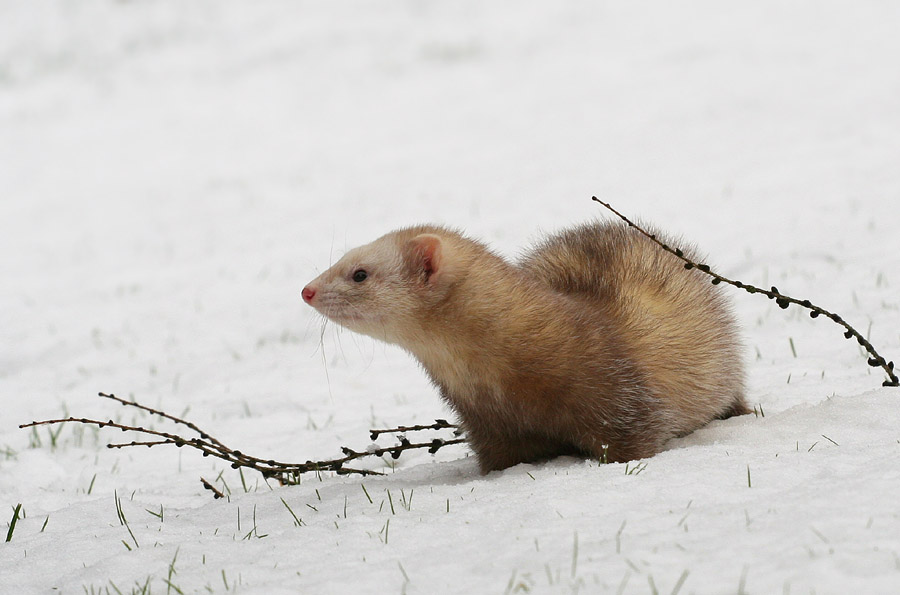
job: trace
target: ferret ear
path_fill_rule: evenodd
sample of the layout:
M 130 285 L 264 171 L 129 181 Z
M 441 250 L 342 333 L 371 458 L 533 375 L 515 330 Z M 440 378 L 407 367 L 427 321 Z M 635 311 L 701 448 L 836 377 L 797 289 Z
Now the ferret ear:
M 432 234 L 420 234 L 409 241 L 404 254 L 407 265 L 416 273 L 424 273 L 426 282 L 434 282 L 440 277 L 444 267 L 444 249 L 442 240 L 439 236 Z

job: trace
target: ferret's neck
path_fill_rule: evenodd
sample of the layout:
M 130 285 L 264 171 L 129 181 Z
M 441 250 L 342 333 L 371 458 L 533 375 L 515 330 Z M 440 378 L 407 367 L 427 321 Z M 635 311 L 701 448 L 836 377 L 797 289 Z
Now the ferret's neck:
M 422 326 L 406 337 L 402 345 L 416 357 L 436 382 L 458 394 L 481 392 L 487 387 L 497 387 L 526 357 L 524 352 L 534 350 L 538 341 L 541 348 L 554 351 L 572 335 L 569 319 L 559 310 L 561 299 L 551 291 L 521 277 L 521 273 L 505 263 L 502 267 L 473 271 L 453 289 L 446 302 L 431 311 L 422 320 Z

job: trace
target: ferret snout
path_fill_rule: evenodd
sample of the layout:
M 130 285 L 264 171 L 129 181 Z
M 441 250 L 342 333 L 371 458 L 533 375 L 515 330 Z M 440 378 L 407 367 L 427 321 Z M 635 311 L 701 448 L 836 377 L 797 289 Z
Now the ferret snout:
M 307 303 L 311 305 L 313 300 L 317 293 L 317 290 L 312 283 L 303 288 L 301 293 L 303 300 Z

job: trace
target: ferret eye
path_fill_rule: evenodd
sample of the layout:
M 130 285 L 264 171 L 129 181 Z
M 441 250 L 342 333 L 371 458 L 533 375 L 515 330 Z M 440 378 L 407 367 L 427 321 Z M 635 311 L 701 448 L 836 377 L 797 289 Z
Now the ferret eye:
M 354 272 L 352 276 L 352 280 L 357 283 L 361 283 L 367 279 L 368 275 L 366 271 L 362 269 L 359 269 Z

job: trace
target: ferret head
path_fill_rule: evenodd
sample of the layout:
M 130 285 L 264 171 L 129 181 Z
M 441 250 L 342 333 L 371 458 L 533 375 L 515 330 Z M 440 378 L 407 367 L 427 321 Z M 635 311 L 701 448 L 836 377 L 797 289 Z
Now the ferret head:
M 428 311 L 444 299 L 458 276 L 452 257 L 452 242 L 459 234 L 435 227 L 415 227 L 392 232 L 368 244 L 351 250 L 335 264 L 301 290 L 304 301 L 330 320 L 346 328 L 391 343 L 408 343 L 404 338 L 420 330 Z

